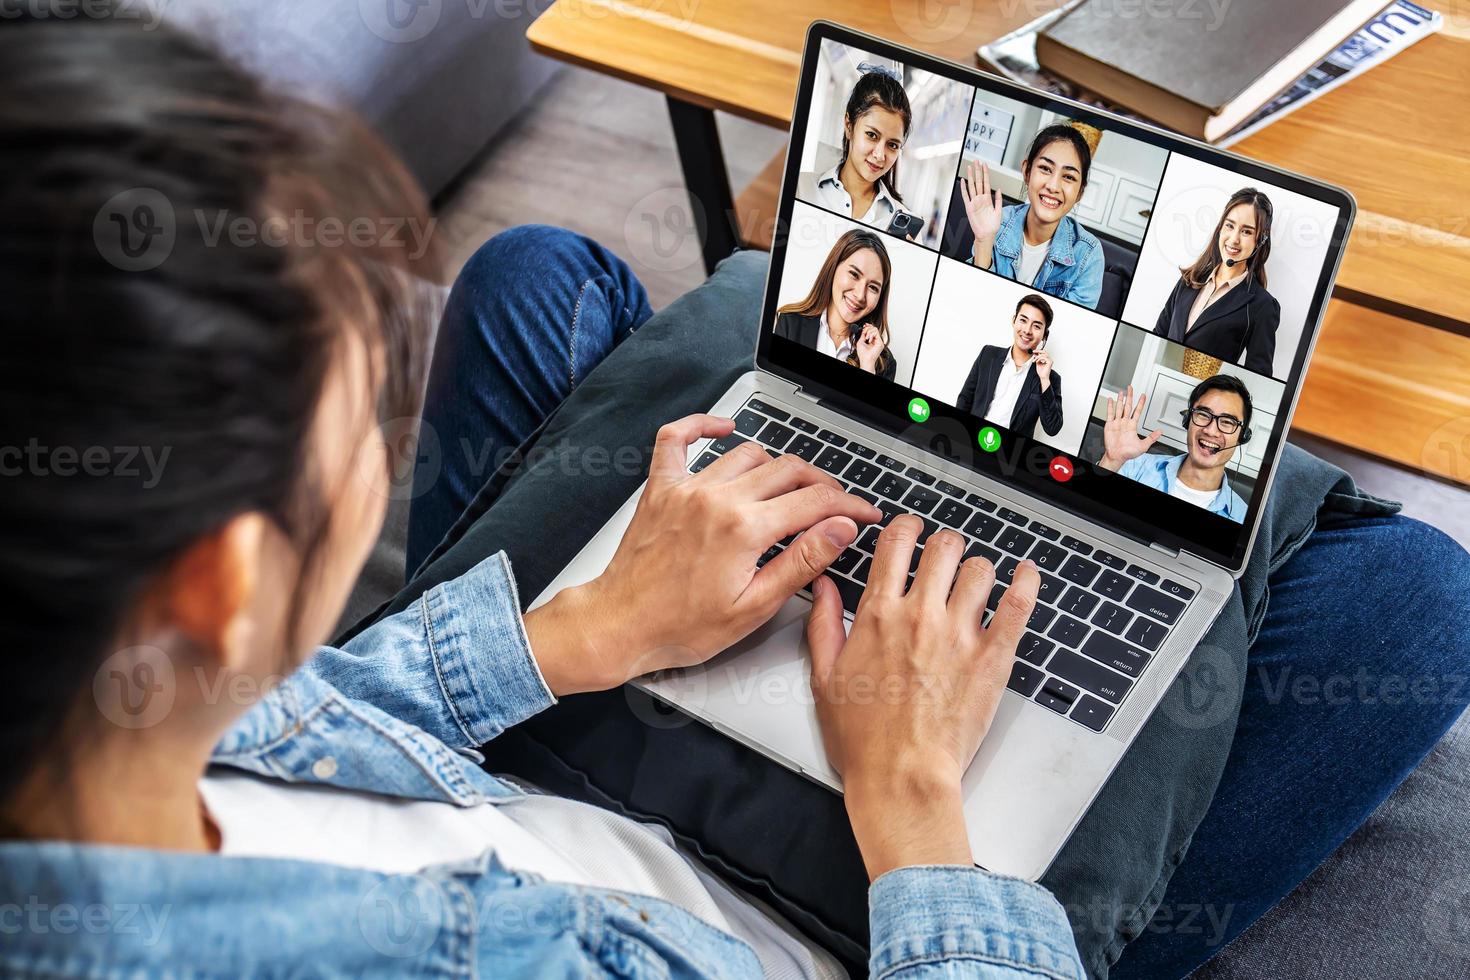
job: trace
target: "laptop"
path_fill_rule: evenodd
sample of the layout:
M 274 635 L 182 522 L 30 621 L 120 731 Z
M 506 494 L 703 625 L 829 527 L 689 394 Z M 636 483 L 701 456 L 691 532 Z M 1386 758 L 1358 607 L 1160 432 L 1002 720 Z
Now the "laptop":
M 694 473 L 746 440 L 808 460 L 884 511 L 924 518 L 923 540 L 941 527 L 957 531 L 998 569 L 987 622 L 1019 561 L 1028 557 L 1041 569 L 1041 591 L 994 722 L 962 784 L 975 864 L 1033 881 L 1044 873 L 1226 603 L 1249 557 L 1356 206 L 1346 191 L 830 23 L 815 22 L 806 40 L 763 307 L 755 363 L 707 411 L 736 420 L 733 435 L 692 445 L 687 466 Z M 743 642 L 701 666 L 638 679 L 638 688 L 839 793 L 842 780 L 826 760 L 811 698 L 803 628 L 811 600 L 804 592 Z M 636 492 L 532 605 L 605 570 L 639 500 Z M 879 527 L 866 528 L 831 568 L 850 621 L 867 579 Z

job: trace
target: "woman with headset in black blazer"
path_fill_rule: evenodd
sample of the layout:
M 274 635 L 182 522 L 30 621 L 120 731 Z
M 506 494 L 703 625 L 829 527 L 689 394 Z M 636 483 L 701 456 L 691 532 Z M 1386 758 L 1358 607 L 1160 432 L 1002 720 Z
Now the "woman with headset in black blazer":
M 1266 289 L 1266 264 L 1270 251 L 1270 237 L 1273 207 L 1267 195 L 1249 186 L 1230 196 L 1208 246 L 1194 264 L 1183 269 L 1159 316 L 1153 333 L 1182 345 L 1243 366 L 1262 375 L 1271 376 L 1280 308 L 1278 300 Z
M 880 234 L 866 229 L 853 229 L 840 236 L 824 261 L 806 298 L 778 308 L 775 334 L 827 354 L 864 371 L 891 381 L 896 378 L 897 362 L 889 347 L 890 338 L 887 311 L 892 266 Z

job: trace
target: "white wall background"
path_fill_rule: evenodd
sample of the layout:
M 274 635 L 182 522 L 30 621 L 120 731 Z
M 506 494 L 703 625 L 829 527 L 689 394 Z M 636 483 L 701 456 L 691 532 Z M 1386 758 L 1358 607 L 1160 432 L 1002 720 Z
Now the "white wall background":
M 1011 324 L 1018 300 L 1034 291 L 1030 288 L 960 262 L 944 259 L 940 264 L 917 368 L 911 387 L 953 406 L 982 347 L 988 345 L 1009 347 L 1013 339 Z M 1078 453 L 1112 343 L 1115 321 L 1061 300 L 1048 299 L 1054 313 L 1047 344 L 1055 370 L 1061 375 L 1064 424 L 1057 436 L 1048 436 L 1038 423 L 1032 437 L 1072 455 Z
M 892 236 L 879 235 L 886 246 L 892 270 L 888 310 L 891 352 L 897 360 L 896 382 L 908 386 L 913 374 L 926 305 L 938 255 L 918 245 L 905 242 Z M 840 236 L 850 229 L 867 227 L 797 201 L 794 205 L 785 261 L 778 291 L 778 306 L 800 301 L 806 296 L 832 247 Z
M 1306 323 L 1310 302 L 1327 254 L 1338 208 L 1179 154 L 1172 155 L 1163 180 L 1123 314 L 1125 321 L 1151 331 L 1179 275 L 1179 267 L 1191 264 L 1205 250 L 1227 200 L 1237 190 L 1252 185 L 1270 197 L 1273 206 L 1272 251 L 1266 267 L 1269 291 L 1281 305 L 1281 318 L 1277 332 L 1273 376 L 1286 378 Z

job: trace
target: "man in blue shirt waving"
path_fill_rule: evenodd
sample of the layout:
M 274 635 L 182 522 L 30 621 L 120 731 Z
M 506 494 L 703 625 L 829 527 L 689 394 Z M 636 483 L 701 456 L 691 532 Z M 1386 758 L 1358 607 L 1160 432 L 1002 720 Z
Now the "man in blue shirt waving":
M 1241 524 L 1248 509 L 1244 500 L 1229 486 L 1225 469 L 1239 447 L 1251 438 L 1252 396 L 1241 379 L 1232 375 L 1218 374 L 1199 383 L 1191 392 L 1188 409 L 1181 413 L 1187 436 L 1188 453 L 1177 455 L 1153 454 L 1147 452 L 1162 435 L 1162 429 L 1140 436 L 1137 426 L 1147 397 L 1141 394 L 1134 402 L 1131 384 L 1120 398 L 1109 398 L 1107 423 L 1104 430 L 1105 452 L 1098 465 Z

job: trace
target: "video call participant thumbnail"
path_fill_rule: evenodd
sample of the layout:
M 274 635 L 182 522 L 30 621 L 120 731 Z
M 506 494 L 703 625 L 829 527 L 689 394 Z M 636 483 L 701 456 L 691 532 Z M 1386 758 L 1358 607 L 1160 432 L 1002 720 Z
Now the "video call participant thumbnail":
M 1161 310 L 1154 331 L 1157 335 L 1223 360 L 1244 365 L 1246 369 L 1269 377 L 1272 373 L 1277 328 L 1280 320 L 1280 303 L 1266 288 L 1266 263 L 1269 256 L 1273 206 L 1268 196 L 1249 186 L 1234 193 L 1226 203 L 1208 246 L 1192 265 L 1185 267 Z
M 1161 429 L 1140 437 L 1137 426 L 1147 397 L 1141 394 L 1135 404 L 1131 384 L 1122 395 L 1121 405 L 1116 397 L 1108 399 L 1108 418 L 1104 429 L 1105 451 L 1097 465 L 1241 524 L 1248 509 L 1244 500 L 1230 487 L 1225 469 L 1239 447 L 1250 440 L 1252 408 L 1250 393 L 1241 379 L 1228 375 L 1216 375 L 1201 382 L 1190 392 L 1189 408 L 1181 413 L 1187 436 L 1187 452 L 1180 455 L 1148 454 L 1149 450 L 1163 434 Z
M 1006 427 L 1019 434 L 1030 437 L 1039 419 L 1045 433 L 1055 436 L 1063 427 L 1063 410 L 1060 373 L 1053 369 L 1051 356 L 1045 350 L 1053 314 L 1052 306 L 1042 297 L 1033 293 L 1022 298 L 1017 305 L 1012 321 L 1013 341 L 1009 347 L 986 345 L 977 357 L 956 402 L 956 407 Z
M 891 263 L 880 235 L 863 229 L 853 229 L 840 236 L 824 261 L 806 298 L 778 309 L 774 333 L 891 381 L 896 377 L 897 363 L 890 349 L 887 316 Z
M 971 263 L 1055 296 L 1095 310 L 1101 296 L 1106 261 L 1100 240 L 1069 214 L 1085 192 L 1094 149 L 1082 131 L 1070 124 L 1055 124 L 1038 131 L 1021 166 L 1027 202 L 1003 207 L 1000 191 L 991 187 L 988 165 L 971 163 L 961 178 L 961 194 L 974 238 Z M 1100 132 L 1089 127 L 1088 133 L 1100 140 Z
M 913 110 L 898 73 L 890 68 L 865 62 L 858 66 L 863 73 L 852 89 L 845 108 L 840 163 L 821 175 L 805 171 L 798 178 L 797 197 L 862 223 L 889 231 L 897 214 L 908 214 L 898 187 L 898 162 L 912 124 Z M 916 227 L 904 237 L 913 238 Z

